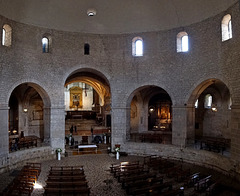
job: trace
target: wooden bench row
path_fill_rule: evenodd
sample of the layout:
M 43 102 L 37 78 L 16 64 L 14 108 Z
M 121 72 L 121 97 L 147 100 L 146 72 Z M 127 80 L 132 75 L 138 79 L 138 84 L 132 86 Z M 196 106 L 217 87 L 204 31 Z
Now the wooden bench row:
M 6 189 L 3 194 L 4 196 L 17 195 L 28 195 L 30 196 L 33 190 L 33 188 L 40 174 L 41 170 L 41 164 L 39 163 L 27 163 L 22 169 L 20 172 L 9 185 Z
M 138 162 L 128 162 L 112 165 L 110 168 L 111 173 L 113 173 L 114 177 L 118 179 L 118 181 L 126 191 L 127 195 L 153 195 L 176 196 L 184 196 L 184 187 L 194 187 L 195 192 L 205 192 L 210 195 L 216 188 L 218 183 L 214 183 L 211 179 L 211 175 L 207 176 L 203 176 L 198 173 L 191 173 L 190 169 L 183 169 L 182 164 L 176 165 L 170 161 L 162 159 L 161 157 L 155 156 L 148 156 L 144 158 L 144 163 L 142 164 Z M 169 178 L 172 178 L 176 181 L 183 184 L 182 186 L 177 188 L 173 189 L 173 180 L 165 182 L 162 174 Z
M 44 190 L 44 195 L 54 196 L 55 195 L 62 195 L 60 196 L 69 195 L 74 195 L 89 196 L 90 194 L 90 189 L 88 186 L 88 182 L 86 179 L 86 175 L 85 177 L 83 166 L 54 166 L 50 168 L 50 169 L 47 181 L 46 182 L 46 186 L 44 187 L 45 191 Z

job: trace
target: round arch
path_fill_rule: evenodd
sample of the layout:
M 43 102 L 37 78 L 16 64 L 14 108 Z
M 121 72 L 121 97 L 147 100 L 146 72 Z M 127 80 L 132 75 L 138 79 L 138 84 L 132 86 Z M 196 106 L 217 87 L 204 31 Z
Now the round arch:
M 229 91 L 230 93 L 230 90 L 226 84 L 220 79 L 214 78 L 210 78 L 199 82 L 197 85 L 193 86 L 189 93 L 186 97 L 187 102 L 185 103 L 190 106 L 194 106 L 195 102 L 201 93 L 208 87 L 213 84 L 217 84 L 220 88 L 222 87 L 224 91 Z
M 18 97 L 19 101 L 16 106 L 18 110 L 14 111 L 9 106 L 9 119 L 12 114 L 16 113 L 18 121 L 17 120 L 18 134 L 22 133 L 20 137 L 31 136 L 37 137 L 39 143 L 43 141 L 47 144 L 49 144 L 50 134 L 50 123 L 51 125 L 50 119 L 51 101 L 49 95 L 37 81 L 22 80 L 15 83 L 9 90 L 7 94 L 7 103 L 10 104 L 10 100 L 12 96 Z M 9 120 L 9 131 L 11 132 L 11 124 Z
M 154 134 L 154 138 L 150 139 L 151 143 L 152 141 L 159 142 L 166 141 L 166 143 L 171 143 L 172 136 L 170 134 L 171 130 L 172 116 L 172 100 L 170 96 L 167 91 L 162 88 L 155 85 L 146 85 L 138 88 L 133 91 L 129 96 L 126 104 L 126 108 L 130 108 L 127 111 L 127 123 L 126 121 L 127 127 L 127 133 L 126 135 L 128 140 L 133 140 L 135 141 L 139 134 L 142 135 L 150 135 Z M 160 135 L 161 129 L 169 133 L 169 138 L 164 138 Z M 154 107 L 155 110 L 149 111 L 150 105 Z M 157 133 L 158 130 L 158 134 L 156 136 L 154 133 Z M 161 137 L 161 140 L 156 139 Z
M 7 95 L 5 100 L 7 104 L 9 100 L 11 95 L 15 88 L 16 88 L 22 84 L 25 84 L 32 87 L 38 92 L 42 99 L 45 107 L 51 107 L 51 101 L 49 96 L 47 92 L 43 87 L 44 85 L 37 81 L 38 80 L 22 80 L 18 81 L 11 86 L 11 88 L 9 88 L 8 93 L 5 95 Z
M 222 80 L 214 78 L 210 78 L 200 82 L 197 86 L 193 87 L 193 89 L 186 103 L 187 107 L 187 118 L 188 122 L 187 129 L 187 140 L 189 144 L 191 144 L 206 137 L 219 138 L 230 139 L 230 134 L 231 112 L 230 107 L 231 95 L 230 91 L 228 87 Z M 206 101 L 210 94 L 211 98 L 211 106 L 206 107 Z M 194 106 L 196 101 L 198 101 L 198 105 Z

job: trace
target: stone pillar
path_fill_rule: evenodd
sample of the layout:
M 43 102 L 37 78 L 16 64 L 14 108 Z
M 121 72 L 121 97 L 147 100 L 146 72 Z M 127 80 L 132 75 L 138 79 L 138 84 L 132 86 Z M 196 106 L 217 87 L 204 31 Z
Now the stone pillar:
M 177 146 L 184 147 L 186 146 L 187 132 L 187 110 L 186 106 L 173 106 L 172 109 L 172 116 L 173 114 L 172 121 L 172 144 Z
M 130 140 L 131 138 L 130 134 L 131 122 L 130 123 L 131 119 L 131 108 L 129 107 L 130 108 L 126 108 L 126 140 Z
M 55 107 L 57 106 L 53 107 L 51 107 L 50 115 L 51 113 L 50 120 L 51 124 L 50 125 L 50 134 L 51 146 L 54 150 L 58 148 L 61 148 L 64 152 L 65 150 L 65 114 L 65 110 L 64 106 Z
M 146 104 L 141 105 L 141 109 L 139 106 L 140 111 L 139 128 L 139 133 L 146 131 L 148 131 L 148 117 L 149 113 L 148 108 L 148 103 L 144 103 Z
M 49 144 L 50 142 L 50 115 L 51 109 L 48 107 L 44 107 L 43 109 L 43 113 L 44 129 L 44 143 Z
M 9 142 L 8 125 L 8 121 L 9 109 L 8 104 L 0 104 L 0 157 L 4 156 L 8 156 L 9 152 Z
M 236 160 L 239 161 L 240 161 L 240 105 L 232 105 L 231 108 L 231 157 Z
M 126 121 L 127 114 L 127 110 L 128 112 L 129 108 L 117 107 L 112 107 L 112 149 L 114 149 L 116 143 L 121 145 L 121 151 L 124 150 L 124 145 L 123 145 L 126 141 L 126 128 L 127 128 L 126 124 L 127 120 Z
M 186 141 L 187 143 L 185 144 L 194 144 L 195 142 L 195 106 L 186 106 L 187 112 L 187 141 Z

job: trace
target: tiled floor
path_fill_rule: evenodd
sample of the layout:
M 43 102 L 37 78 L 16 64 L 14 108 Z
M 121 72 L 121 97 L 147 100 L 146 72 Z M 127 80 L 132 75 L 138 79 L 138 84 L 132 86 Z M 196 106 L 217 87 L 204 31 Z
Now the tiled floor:
M 136 160 L 143 161 L 143 157 L 135 156 L 125 156 L 120 157 L 120 160 L 116 160 L 115 155 L 108 155 L 104 149 L 102 154 L 96 154 L 78 155 L 74 156 L 69 152 L 69 157 L 63 157 L 60 161 L 53 159 L 55 160 L 42 161 L 42 171 L 37 182 L 44 187 L 50 167 L 51 166 L 74 166 L 83 165 L 87 180 L 89 181 L 89 186 L 91 189 L 91 196 L 124 196 L 126 195 L 125 191 L 113 176 L 110 172 L 109 169 L 112 163 L 119 163 L 122 161 L 134 161 Z M 214 171 L 206 169 L 193 165 L 187 164 L 183 164 L 183 168 L 190 168 L 192 172 L 200 172 L 204 175 L 212 175 L 213 179 L 224 184 L 224 186 L 221 191 L 216 195 L 225 196 L 236 196 L 240 195 L 235 189 L 240 189 L 239 184 L 233 180 Z M 8 173 L 1 174 L 0 179 L 0 191 L 2 191 L 11 181 L 16 175 L 19 170 L 15 170 Z M 193 188 L 185 188 L 185 196 L 201 195 L 205 195 L 205 193 L 196 193 Z M 43 195 L 45 189 L 39 188 L 41 189 L 34 189 L 32 196 Z M 165 177 L 164 178 L 165 181 L 173 181 L 175 187 L 181 186 L 181 183 L 177 183 L 172 179 Z M 106 180 L 110 180 L 111 184 L 106 184 Z

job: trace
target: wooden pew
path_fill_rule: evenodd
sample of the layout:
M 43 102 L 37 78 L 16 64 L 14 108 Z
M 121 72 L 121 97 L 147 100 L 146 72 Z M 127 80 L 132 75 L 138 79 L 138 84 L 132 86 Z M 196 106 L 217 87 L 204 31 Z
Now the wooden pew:
M 194 184 L 194 187 L 195 191 L 199 191 L 197 192 L 205 190 L 210 186 L 211 175 L 210 175 L 206 177 L 201 179 Z
M 135 191 L 136 189 L 140 189 L 142 187 L 151 186 L 159 184 L 163 184 L 163 177 L 156 177 L 152 178 L 140 179 L 133 182 L 127 183 L 125 187 L 126 189 L 127 194 L 128 194 Z
M 89 196 L 90 194 L 90 188 L 86 187 L 82 187 L 74 188 L 75 189 L 71 188 L 50 188 L 46 187 L 44 188 L 45 190 L 44 195 L 55 196 L 55 195 L 57 196 L 61 195 L 62 196 L 66 195 L 83 196 Z
M 69 188 L 84 187 L 88 187 L 88 181 L 84 180 L 80 180 L 82 181 L 77 181 L 63 182 L 59 181 L 61 182 L 56 181 L 52 182 L 54 181 L 46 181 L 46 185 L 47 183 L 46 187 L 51 188 L 51 187 L 54 188 Z
M 122 178 L 120 182 L 122 183 L 122 187 L 125 188 L 126 184 L 136 181 L 140 179 L 144 179 L 157 177 L 156 176 L 156 174 L 154 173 L 142 173 L 138 174 L 134 174 L 130 176 L 126 176 L 123 178 Z
M 190 176 L 184 180 L 184 186 L 186 186 L 190 187 L 194 186 L 195 183 L 199 181 L 200 177 L 200 173 L 198 172 L 199 173 L 195 173 Z
M 78 170 L 68 171 L 64 170 L 66 171 L 49 171 L 49 175 L 56 176 L 74 176 L 85 175 L 83 170 Z
M 72 171 L 83 170 L 83 166 L 51 166 L 50 169 L 50 171 Z
M 111 164 L 110 170 L 112 174 L 113 173 L 118 170 L 124 167 L 129 167 L 137 165 L 139 165 L 139 161 L 134 161 L 136 162 L 122 162 L 119 164 Z
M 27 162 L 25 166 L 23 167 L 26 167 L 30 169 L 34 169 L 38 170 L 38 171 L 40 175 L 41 169 L 41 163 L 37 163 L 36 161 L 36 163 L 32 162 Z
M 178 171 L 175 175 L 175 180 L 178 182 L 180 182 L 186 179 L 190 176 L 191 172 L 190 169 L 186 169 L 188 170 L 182 170 Z
M 206 190 L 206 195 L 208 196 L 213 195 L 217 195 L 215 194 L 220 184 L 217 182 L 214 183 L 212 183 Z
M 68 182 L 79 181 L 83 181 L 87 178 L 86 177 L 85 175 L 71 176 L 58 176 L 48 175 L 47 182 L 57 182 L 55 181 L 62 182 Z
M 171 190 L 161 193 L 161 196 L 184 196 L 184 189 L 185 188 L 181 187 L 173 190 Z
M 139 195 L 145 194 L 153 192 L 162 193 L 162 190 L 168 191 L 166 190 L 172 190 L 172 183 L 168 182 L 161 184 L 160 183 L 152 185 L 146 186 L 140 188 L 134 189 L 136 190 L 131 190 L 130 194 L 134 196 Z

